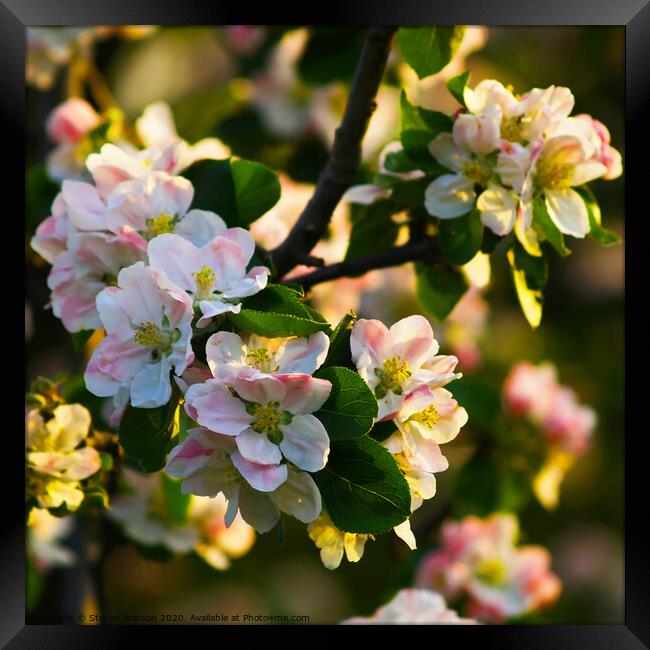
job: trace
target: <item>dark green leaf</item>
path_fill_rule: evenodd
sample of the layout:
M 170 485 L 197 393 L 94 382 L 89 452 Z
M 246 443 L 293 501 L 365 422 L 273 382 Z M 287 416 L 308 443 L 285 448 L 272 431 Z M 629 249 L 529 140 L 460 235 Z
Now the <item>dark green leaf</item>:
M 327 466 L 314 476 L 323 498 L 324 505 L 336 526 L 342 530 L 356 533 L 381 534 L 403 522 L 410 514 L 410 493 L 409 486 L 391 454 L 377 442 L 366 437 L 332 443 Z
M 384 166 L 386 170 L 395 173 L 403 173 L 412 171 L 417 169 L 416 165 L 413 162 L 405 153 L 403 150 L 399 150 L 387 154 L 384 161 Z
M 455 265 L 463 265 L 469 262 L 481 248 L 484 228 L 480 218 L 480 214 L 477 210 L 473 210 L 467 214 L 453 219 L 439 220 L 439 239 L 441 248 L 448 261 Z
M 395 205 L 389 201 L 380 201 L 367 206 L 361 206 L 357 211 L 361 216 L 356 219 L 351 231 L 349 243 L 345 258 L 347 260 L 359 258 L 391 247 L 397 238 L 399 230 L 399 225 L 392 221 L 391 216 L 397 209 Z
M 394 203 L 411 207 L 423 206 L 424 202 L 424 196 L 426 189 L 435 177 L 435 175 L 428 175 L 414 180 L 398 180 L 392 187 L 393 191 L 390 198 Z
M 446 84 L 449 91 L 462 106 L 465 106 L 464 94 L 464 90 L 468 82 L 470 74 L 468 70 L 450 79 Z
M 368 435 L 375 440 L 379 442 L 382 442 L 388 439 L 397 430 L 394 420 L 388 420 L 378 423 L 376 423 L 371 430 Z
M 360 437 L 371 429 L 378 411 L 377 401 L 369 387 L 357 373 L 347 368 L 334 366 L 319 369 L 313 376 L 332 382 L 332 390 L 328 399 L 315 414 L 325 427 L 331 440 L 343 440 Z
M 325 361 L 322 367 L 338 366 L 347 367 L 354 370 L 354 365 L 351 358 L 350 341 L 351 329 L 356 319 L 356 315 L 351 311 L 346 314 L 337 325 L 331 336 L 330 344 L 327 356 Z
M 591 236 L 600 244 L 604 246 L 608 246 L 616 244 L 620 242 L 620 237 L 615 233 L 601 226 L 601 213 L 599 205 L 592 191 L 587 186 L 582 187 L 574 188 L 581 196 L 587 209 L 589 220 Z
M 318 331 L 323 331 L 327 332 L 330 328 L 328 324 L 319 322 L 312 319 L 302 318 L 288 314 L 263 312 L 249 309 L 242 309 L 239 314 L 229 313 L 228 318 L 238 329 L 270 338 L 286 336 L 308 336 Z
M 451 132 L 453 122 L 451 118 L 445 114 L 429 110 L 410 104 L 404 91 L 400 99 L 400 139 L 406 154 L 421 170 L 439 174 L 448 171 L 436 162 L 429 150 L 429 145 L 436 136 L 443 132 Z
M 191 499 L 191 494 L 185 494 L 181 491 L 182 479 L 172 478 L 163 472 L 161 480 L 164 500 L 167 511 L 172 522 L 177 525 L 183 525 L 187 523 L 189 506 Z
M 571 252 L 565 245 L 563 235 L 552 220 L 548 212 L 544 199 L 541 197 L 536 197 L 533 202 L 533 223 L 536 228 L 561 256 L 568 256 Z
M 148 473 L 158 471 L 164 467 L 169 449 L 173 433 L 175 412 L 179 402 L 180 392 L 172 380 L 172 396 L 169 403 L 160 407 L 152 409 L 136 408 L 132 406 L 128 406 L 122 418 L 119 428 L 119 440 L 126 453 L 138 462 L 144 471 Z
M 413 69 L 420 79 L 430 76 L 438 72 L 447 65 L 457 50 L 464 35 L 465 27 L 461 26 L 434 26 L 426 27 L 401 27 L 398 32 L 397 39 L 397 45 L 404 59 Z
M 464 294 L 468 287 L 466 280 L 458 269 L 440 265 L 426 264 L 418 261 L 415 266 L 417 284 L 416 291 L 419 302 L 426 312 L 438 320 L 443 321 L 449 314 Z
M 302 79 L 310 84 L 321 85 L 334 82 L 351 81 L 357 65 L 365 37 L 366 29 L 355 27 L 339 27 L 319 26 L 312 27 L 311 34 L 303 55 L 298 64 L 298 70 Z
M 242 159 L 231 159 L 231 170 L 234 183 L 238 217 L 238 225 L 245 227 L 266 213 L 276 204 L 280 197 L 281 191 L 279 180 L 275 173 L 265 166 L 261 164 Z
M 481 247 L 481 252 L 488 254 L 490 254 L 494 249 L 503 239 L 501 236 L 497 235 L 491 230 L 488 228 L 484 228 L 484 229 Z

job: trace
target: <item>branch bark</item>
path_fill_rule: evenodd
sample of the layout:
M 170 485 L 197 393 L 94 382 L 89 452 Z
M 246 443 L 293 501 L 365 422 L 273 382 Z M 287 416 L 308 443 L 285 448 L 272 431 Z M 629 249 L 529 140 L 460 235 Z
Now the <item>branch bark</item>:
M 391 40 L 396 30 L 397 26 L 372 26 L 369 30 L 361 54 L 342 121 L 336 132 L 329 159 L 319 178 L 315 191 L 301 215 L 284 242 L 269 254 L 278 277 L 282 277 L 308 255 L 325 233 L 333 212 L 344 193 L 355 180 L 361 153 L 361 143 L 371 116 L 376 107 L 375 97 L 382 78 L 389 53 Z
M 343 277 L 362 274 L 372 270 L 391 267 L 414 261 L 434 261 L 442 259 L 438 243 L 435 237 L 424 236 L 416 240 L 412 240 L 400 247 L 396 247 L 363 257 L 330 265 L 300 276 L 291 278 L 291 282 L 299 284 L 308 289 L 320 283 L 337 279 Z

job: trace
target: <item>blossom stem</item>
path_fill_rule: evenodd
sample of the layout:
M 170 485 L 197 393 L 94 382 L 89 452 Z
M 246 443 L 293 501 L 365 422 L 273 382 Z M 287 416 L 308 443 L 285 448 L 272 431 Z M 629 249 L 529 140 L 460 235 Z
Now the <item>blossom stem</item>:
M 412 240 L 402 246 L 392 248 L 366 256 L 329 265 L 300 276 L 292 277 L 290 281 L 301 285 L 306 289 L 321 283 L 344 277 L 360 275 L 372 270 L 391 267 L 414 261 L 434 261 L 442 259 L 439 247 L 435 237 L 423 237 L 416 240 Z
M 341 123 L 336 132 L 329 158 L 319 178 L 315 191 L 298 220 L 285 240 L 270 253 L 278 277 L 282 277 L 299 263 L 300 259 L 309 254 L 325 233 L 335 208 L 344 193 L 355 180 L 361 154 L 361 143 L 371 116 L 376 107 L 375 98 L 382 78 L 389 53 L 391 40 L 396 30 L 397 26 L 372 26 L 367 35 L 352 83 L 348 100 Z

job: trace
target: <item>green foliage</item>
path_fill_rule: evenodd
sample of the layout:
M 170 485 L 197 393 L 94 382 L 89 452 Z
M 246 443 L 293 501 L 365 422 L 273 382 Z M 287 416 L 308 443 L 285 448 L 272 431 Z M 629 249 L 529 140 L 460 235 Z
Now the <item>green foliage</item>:
M 312 27 L 310 38 L 306 46 L 305 51 L 298 64 L 298 71 L 301 78 L 309 84 L 320 85 L 344 81 L 351 81 L 355 72 L 367 30 L 358 28 L 346 28 L 326 26 Z
M 507 252 L 507 256 L 511 269 L 517 295 L 523 312 L 532 328 L 538 327 L 541 321 L 543 302 L 543 291 L 547 278 L 547 263 L 544 257 L 534 257 L 529 255 L 517 241 L 513 241 L 512 245 Z
M 365 436 L 352 440 L 332 442 L 327 466 L 314 476 L 323 498 L 324 505 L 336 526 L 346 532 L 380 534 L 403 522 L 410 514 L 410 491 L 407 483 L 391 454 L 377 442 Z
M 582 187 L 574 188 L 582 198 L 588 213 L 590 228 L 590 234 L 597 242 L 603 246 L 611 246 L 620 242 L 620 237 L 615 233 L 601 226 L 601 213 L 599 205 L 596 198 L 590 188 L 584 186 Z
M 388 420 L 378 423 L 374 424 L 368 435 L 375 440 L 379 442 L 382 442 L 388 439 L 397 429 L 394 420 Z
M 491 431 L 502 414 L 501 401 L 500 395 L 491 384 L 472 377 L 465 376 L 460 379 L 454 381 L 452 390 L 454 397 L 467 411 L 471 429 L 476 428 Z
M 398 32 L 396 42 L 402 56 L 416 73 L 420 79 L 430 76 L 438 72 L 447 65 L 456 52 L 464 35 L 465 26 L 424 26 L 422 27 L 401 27 Z
M 403 173 L 415 170 L 417 167 L 409 157 L 405 154 L 403 150 L 392 152 L 386 155 L 384 162 L 385 169 L 391 172 L 398 173 Z
M 443 113 L 432 111 L 411 104 L 403 91 L 400 98 L 400 140 L 406 154 L 421 170 L 439 174 L 446 173 L 447 170 L 437 163 L 431 154 L 428 147 L 431 141 L 442 132 L 450 132 L 453 125 L 452 119 Z
M 191 499 L 191 494 L 185 494 L 181 491 L 182 479 L 172 478 L 163 472 L 161 475 L 161 483 L 164 501 L 167 512 L 172 522 L 177 525 L 183 525 L 187 523 L 189 506 Z
M 319 313 L 303 304 L 300 299 L 300 294 L 290 287 L 271 284 L 257 294 L 244 300 L 241 311 L 237 314 L 229 313 L 228 318 L 236 327 L 244 331 L 268 337 L 293 336 L 307 336 L 319 331 L 329 332 L 330 327 Z
M 560 256 L 568 256 L 571 252 L 565 245 L 563 235 L 552 220 L 548 212 L 544 199 L 541 197 L 536 197 L 533 202 L 533 224 L 537 231 L 550 243 Z
M 464 90 L 467 85 L 470 75 L 469 70 L 450 79 L 447 83 L 447 88 L 454 98 L 463 106 L 465 107 Z
M 475 209 L 470 212 L 457 218 L 440 220 L 439 225 L 439 239 L 441 248 L 448 261 L 455 265 L 463 265 L 469 262 L 481 248 L 484 228 L 480 218 L 480 213 Z
M 350 311 L 341 319 L 331 335 L 329 349 L 323 367 L 337 366 L 346 367 L 355 370 L 351 357 L 350 343 L 351 329 L 356 319 L 354 312 Z
M 425 312 L 441 322 L 446 318 L 464 294 L 468 287 L 466 280 L 458 269 L 440 264 L 429 264 L 418 261 L 415 265 L 416 279 L 416 292 L 418 300 Z
M 84 330 L 77 332 L 70 334 L 72 341 L 74 350 L 78 352 L 83 350 L 85 345 L 94 333 L 94 330 Z
M 350 236 L 348 248 L 345 256 L 346 260 L 356 259 L 391 247 L 397 239 L 399 227 L 390 217 L 399 209 L 391 201 L 383 200 L 367 206 L 354 205 L 354 222 Z
M 119 426 L 119 440 L 128 455 L 137 461 L 144 471 L 149 473 L 158 471 L 164 467 L 167 455 L 170 450 L 174 427 L 175 413 L 179 402 L 180 391 L 172 381 L 172 397 L 167 404 L 157 408 L 150 409 L 136 408 L 130 405 L 126 409 Z
M 368 432 L 372 427 L 378 411 L 377 401 L 369 387 L 357 373 L 347 368 L 333 366 L 319 369 L 313 376 L 332 382 L 332 390 L 328 399 L 315 414 L 325 427 L 331 440 L 345 440 L 359 437 Z
M 214 211 L 230 226 L 246 227 L 273 207 L 280 198 L 281 190 L 279 181 L 275 173 L 262 164 L 239 158 L 231 158 L 227 160 L 202 160 L 195 163 L 182 174 L 194 184 L 195 192 L 192 208 Z

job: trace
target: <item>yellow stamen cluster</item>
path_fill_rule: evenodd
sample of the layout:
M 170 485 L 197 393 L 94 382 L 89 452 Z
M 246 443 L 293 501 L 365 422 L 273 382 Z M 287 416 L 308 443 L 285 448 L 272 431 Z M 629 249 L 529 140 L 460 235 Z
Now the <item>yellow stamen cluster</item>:
M 476 568 L 476 574 L 479 580 L 492 586 L 498 586 L 504 583 L 506 579 L 506 568 L 504 562 L 496 557 L 482 561 Z
M 381 382 L 387 389 L 395 391 L 401 387 L 401 383 L 412 375 L 407 362 L 402 360 L 400 356 L 394 356 L 385 360 L 383 364 L 383 368 L 380 372 Z
M 268 433 L 276 431 L 282 419 L 282 413 L 278 412 L 279 402 L 272 401 L 265 405 L 255 404 L 252 407 L 252 414 L 255 420 L 251 425 L 252 429 L 260 433 Z
M 174 230 L 175 220 L 173 215 L 166 213 L 159 213 L 156 217 L 148 219 L 146 221 L 149 236 L 152 238 L 161 234 L 169 233 L 173 233 Z
M 490 178 L 490 172 L 477 161 L 463 163 L 462 175 L 475 184 L 487 185 Z
M 431 427 L 438 423 L 440 418 L 438 413 L 434 405 L 430 405 L 421 411 L 412 415 L 410 419 L 421 423 L 427 427 Z
M 501 122 L 500 133 L 501 138 L 512 142 L 523 143 L 525 140 L 522 133 L 523 129 L 523 122 L 522 115 L 514 118 L 503 118 Z
M 275 359 L 274 358 L 267 348 L 257 348 L 249 351 L 246 356 L 246 363 L 251 366 L 263 372 L 276 372 L 279 366 L 273 363 Z
M 216 275 L 214 271 L 204 264 L 199 272 L 193 272 L 192 275 L 195 280 L 197 289 L 196 290 L 195 298 L 200 299 L 205 299 L 211 296 L 212 292 L 212 288 L 216 279 Z
M 535 172 L 534 183 L 538 189 L 567 189 L 570 185 L 573 165 L 568 164 L 559 164 L 548 161 L 541 158 L 538 162 Z
M 155 346 L 164 349 L 168 349 L 171 343 L 171 336 L 167 333 L 161 332 L 157 326 L 151 322 L 140 323 L 134 334 L 134 340 L 141 345 L 146 346 Z

